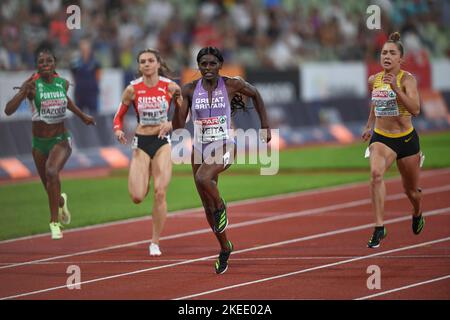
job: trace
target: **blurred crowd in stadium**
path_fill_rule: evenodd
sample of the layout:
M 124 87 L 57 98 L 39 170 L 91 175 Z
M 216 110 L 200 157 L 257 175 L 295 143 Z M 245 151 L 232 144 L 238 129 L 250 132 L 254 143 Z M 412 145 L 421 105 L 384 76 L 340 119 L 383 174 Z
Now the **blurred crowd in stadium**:
M 55 0 L 1 0 L 0 70 L 22 70 L 34 68 L 34 50 L 43 43 L 50 44 L 56 53 L 59 67 L 68 68 L 79 53 L 78 43 L 84 38 L 92 39 L 95 56 L 102 68 L 120 68 L 124 70 L 136 70 L 135 57 L 138 51 L 146 47 L 158 48 L 175 73 L 188 66 L 195 66 L 195 55 L 202 46 L 218 46 L 223 52 L 227 63 L 238 63 L 248 68 L 270 68 L 281 70 L 312 60 L 365 60 L 376 59 L 377 51 L 385 41 L 387 34 L 394 30 L 400 31 L 407 51 L 424 46 L 432 57 L 450 57 L 450 0 L 371 0 L 197 0 L 81 0 L 77 1 Z M 382 30 L 370 30 L 365 26 L 368 15 L 366 10 L 369 4 L 379 5 L 382 10 L 381 19 Z M 66 25 L 67 18 L 66 7 L 74 3 L 81 8 L 81 29 L 69 30 Z

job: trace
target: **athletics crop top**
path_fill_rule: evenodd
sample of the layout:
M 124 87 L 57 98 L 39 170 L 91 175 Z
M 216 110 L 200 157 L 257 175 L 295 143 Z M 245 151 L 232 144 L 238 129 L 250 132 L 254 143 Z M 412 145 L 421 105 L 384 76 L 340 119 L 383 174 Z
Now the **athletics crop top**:
M 194 142 L 203 144 L 210 143 L 219 140 L 225 140 L 229 138 L 229 131 L 231 127 L 231 109 L 224 80 L 221 76 L 218 80 L 217 88 L 212 92 L 211 105 L 209 100 L 208 93 L 203 87 L 201 83 L 201 78 L 197 83 L 193 94 L 192 101 L 191 112 L 194 125 Z
M 390 116 L 410 116 L 410 113 L 400 101 L 398 101 L 396 93 L 391 88 L 390 84 L 383 83 L 383 77 L 385 73 L 384 71 L 376 74 L 373 85 L 372 96 L 372 103 L 374 104 L 374 108 L 375 116 L 379 117 Z M 400 70 L 396 77 L 397 85 L 399 87 L 401 87 L 401 80 L 404 74 L 404 70 Z
M 151 125 L 158 125 L 163 122 L 167 121 L 167 115 L 171 100 L 168 89 L 168 85 L 173 81 L 169 79 L 161 76 L 159 76 L 159 80 L 155 86 L 149 87 L 145 84 L 142 77 L 139 78 L 130 82 L 134 89 L 134 98 L 133 103 L 137 118 L 137 122 L 142 126 Z M 123 118 L 127 111 L 129 106 L 121 104 L 114 118 L 113 126 L 114 130 L 122 129 L 123 125 Z
M 36 91 L 34 99 L 30 101 L 32 116 L 32 121 L 42 121 L 48 124 L 54 124 L 63 122 L 67 117 L 66 113 L 68 100 L 67 97 L 67 81 L 57 75 L 56 74 L 51 83 L 44 82 L 38 74 L 33 77 L 35 79 Z

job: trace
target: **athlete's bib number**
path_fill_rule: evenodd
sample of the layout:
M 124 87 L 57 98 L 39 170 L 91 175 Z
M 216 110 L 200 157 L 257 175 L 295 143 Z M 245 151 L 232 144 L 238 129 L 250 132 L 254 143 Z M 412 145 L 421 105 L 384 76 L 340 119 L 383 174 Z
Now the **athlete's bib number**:
M 208 143 L 213 142 L 219 140 L 228 139 L 228 135 L 227 116 L 217 116 L 219 117 L 214 117 L 199 119 L 194 123 L 195 137 L 195 141 L 199 143 Z
M 140 124 L 143 125 L 158 125 L 162 122 L 166 121 L 167 119 L 166 113 L 162 111 L 158 110 L 147 110 L 141 112 L 140 120 Z
M 395 92 L 391 90 L 377 90 L 372 92 L 372 100 L 374 104 L 375 108 L 375 115 L 379 117 L 384 116 L 396 116 L 400 115 Z
M 46 100 L 41 102 L 40 116 L 41 120 L 48 124 L 59 123 L 63 121 L 66 117 L 66 108 L 67 100 Z
M 167 114 L 168 104 L 166 100 L 149 103 L 146 105 L 141 105 L 138 107 L 140 120 L 140 125 L 158 125 L 162 122 L 167 121 Z

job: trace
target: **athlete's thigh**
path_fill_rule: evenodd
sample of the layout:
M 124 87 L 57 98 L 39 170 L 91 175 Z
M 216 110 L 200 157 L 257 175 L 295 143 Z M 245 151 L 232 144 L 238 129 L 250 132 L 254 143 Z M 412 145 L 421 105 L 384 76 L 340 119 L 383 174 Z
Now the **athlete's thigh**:
M 374 142 L 369 146 L 370 152 L 370 166 L 372 170 L 379 171 L 384 174 L 390 167 L 395 160 L 397 155 L 392 149 L 385 145 L 379 142 Z
M 235 159 L 236 159 L 237 149 L 235 145 L 233 144 L 228 144 L 225 148 L 225 156 L 229 157 L 228 160 L 226 159 L 223 160 L 228 162 L 226 163 L 222 171 L 217 172 L 213 179 L 218 185 L 219 175 L 219 173 L 228 169 L 233 164 Z M 227 153 L 228 151 L 228 156 L 227 155 L 226 151 Z
M 130 194 L 135 195 L 142 196 L 146 194 L 148 190 L 149 179 L 150 175 L 151 166 L 150 159 L 149 155 L 142 150 L 138 148 L 132 150 L 132 157 L 129 170 L 128 185 L 129 190 Z
M 197 176 L 206 177 L 204 178 L 210 179 L 217 182 L 218 178 L 218 175 L 226 169 L 223 165 L 219 164 L 211 163 L 212 164 L 204 163 L 198 168 L 198 169 L 196 173 Z
M 160 147 L 151 161 L 151 171 L 154 183 L 155 190 L 161 188 L 166 190 L 170 182 L 172 173 L 171 145 L 166 144 Z
M 51 168 L 57 170 L 57 172 L 60 172 L 63 168 L 65 164 L 70 156 L 72 151 L 69 141 L 65 140 L 57 144 L 50 150 L 46 164 L 47 169 Z
M 198 170 L 200 171 L 199 173 L 203 175 L 205 174 L 212 179 L 217 182 L 219 174 L 224 171 L 228 169 L 233 163 L 236 155 L 236 149 L 234 143 L 228 143 L 215 149 L 214 153 L 206 158 Z
M 194 148 L 191 157 L 191 162 L 193 175 L 196 188 L 204 206 L 207 206 L 211 201 L 211 203 L 215 200 L 211 196 L 202 186 L 199 181 L 196 177 L 201 177 L 207 179 L 211 179 L 217 183 L 220 170 L 213 170 L 212 165 L 205 163 L 196 163 L 194 153 L 195 152 Z M 220 165 L 218 167 L 222 170 L 224 166 Z
M 397 160 L 397 166 L 401 175 L 403 184 L 405 188 L 410 189 L 416 190 L 418 188 L 420 172 L 420 155 L 418 152 L 417 154 L 410 156 Z

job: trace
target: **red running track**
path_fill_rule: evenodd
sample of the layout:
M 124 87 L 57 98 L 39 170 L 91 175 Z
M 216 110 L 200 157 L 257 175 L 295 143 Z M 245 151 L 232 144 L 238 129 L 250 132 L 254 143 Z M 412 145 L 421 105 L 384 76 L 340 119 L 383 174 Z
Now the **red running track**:
M 388 180 L 386 184 L 389 195 L 386 204 L 385 220 L 388 236 L 377 249 L 365 248 L 373 227 L 368 185 L 364 183 L 245 201 L 229 203 L 229 225 L 227 231 L 235 246 L 227 273 L 217 276 L 212 265 L 218 253 L 218 246 L 200 209 L 188 210 L 169 215 L 161 245 L 164 255 L 155 259 L 148 256 L 151 227 L 151 218 L 146 218 L 66 231 L 62 241 L 51 241 L 49 234 L 0 242 L 0 299 L 286 299 L 450 299 L 450 170 L 423 171 L 421 182 L 424 192 L 424 213 L 426 224 L 423 232 L 417 236 L 411 232 L 410 204 L 403 193 L 399 179 Z M 369 266 L 379 268 L 380 288 L 368 288 Z M 69 289 L 67 282 L 72 273 L 67 273 L 70 265 L 80 269 L 80 282 L 69 282 L 81 289 Z

